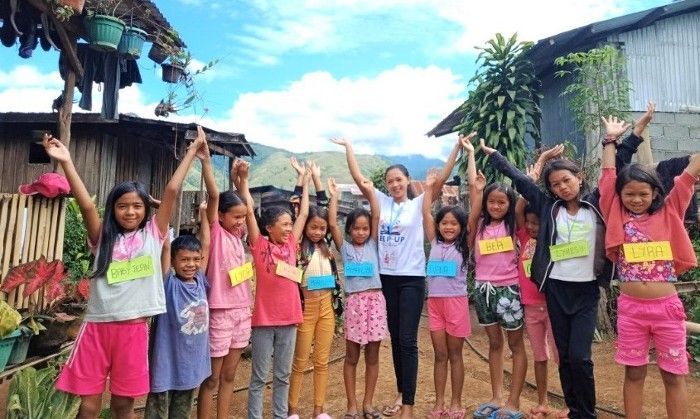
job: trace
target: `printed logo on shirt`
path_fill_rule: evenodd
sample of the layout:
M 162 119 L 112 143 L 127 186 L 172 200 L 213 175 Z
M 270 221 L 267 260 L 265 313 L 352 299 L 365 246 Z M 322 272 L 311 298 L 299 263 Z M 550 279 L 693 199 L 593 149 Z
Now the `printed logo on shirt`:
M 393 225 L 389 223 L 382 221 L 380 224 L 379 241 L 387 245 L 394 246 L 398 245 L 404 241 L 405 237 L 401 231 L 401 227 L 398 223 Z
M 183 334 L 192 335 L 203 333 L 208 329 L 208 303 L 204 300 L 200 300 L 196 301 L 193 301 L 180 311 L 180 318 L 184 320 L 180 329 Z

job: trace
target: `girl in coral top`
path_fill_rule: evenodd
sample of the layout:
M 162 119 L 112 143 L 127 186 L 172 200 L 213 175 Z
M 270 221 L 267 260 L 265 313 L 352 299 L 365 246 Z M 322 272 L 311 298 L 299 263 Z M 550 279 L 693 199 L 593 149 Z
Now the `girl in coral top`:
M 700 174 L 700 154 L 694 155 L 683 173 L 675 178 L 674 185 L 667 195 L 654 170 L 638 164 L 630 164 L 617 173 L 614 161 L 616 140 L 630 125 L 611 117 L 602 119 L 607 132 L 603 144 L 602 175 L 599 182 L 601 211 L 608 225 L 605 238 L 606 256 L 617 264 L 621 293 L 618 299 L 618 340 L 616 361 L 625 366 L 624 398 L 625 412 L 628 418 L 642 418 L 643 388 L 647 369 L 649 342 L 653 340 L 657 355 L 657 362 L 664 382 L 668 418 L 687 417 L 687 400 L 685 377 L 688 373 L 688 361 L 686 353 L 685 311 L 673 284 L 681 274 L 697 264 L 696 256 L 683 223 L 683 216 L 694 194 L 694 186 Z

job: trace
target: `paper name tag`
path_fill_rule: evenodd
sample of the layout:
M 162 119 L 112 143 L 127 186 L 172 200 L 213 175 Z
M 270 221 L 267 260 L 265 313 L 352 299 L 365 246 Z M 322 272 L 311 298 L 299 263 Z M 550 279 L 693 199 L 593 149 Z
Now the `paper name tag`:
M 152 276 L 154 273 L 153 256 L 144 255 L 130 260 L 122 261 L 113 261 L 111 262 L 107 271 L 107 284 L 115 284 L 141 278 Z
M 429 260 L 427 266 L 427 275 L 433 277 L 455 277 L 457 273 L 457 263 L 454 261 L 449 261 Z
M 235 268 L 229 271 L 229 275 L 232 287 L 238 285 L 247 280 L 251 279 L 253 276 L 253 266 L 251 262 L 247 262 L 242 265 Z
M 526 277 L 531 277 L 531 271 L 532 263 L 532 259 L 527 259 L 522 261 L 524 272 Z
M 631 243 L 623 244 L 624 255 L 627 262 L 644 262 L 661 260 L 664 261 L 668 261 L 673 260 L 672 250 L 669 241 L 657 241 L 653 242 Z
M 324 289 L 335 288 L 335 276 L 331 274 L 329 275 L 310 276 L 308 279 L 308 283 L 307 285 L 309 290 L 317 290 Z
M 370 262 L 348 262 L 344 264 L 344 275 L 347 277 L 373 277 L 375 272 L 374 265 Z
M 589 251 L 588 240 L 579 240 L 576 241 L 549 246 L 551 261 L 556 262 L 562 260 L 588 256 Z
M 480 253 L 483 255 L 512 251 L 514 248 L 512 237 L 508 236 L 504 237 L 492 239 L 482 240 L 478 241 Z
M 284 262 L 280 261 L 281 262 L 277 262 L 276 269 L 276 273 L 277 275 L 288 279 L 298 283 L 301 283 L 303 272 L 302 270 L 294 266 L 292 266 Z

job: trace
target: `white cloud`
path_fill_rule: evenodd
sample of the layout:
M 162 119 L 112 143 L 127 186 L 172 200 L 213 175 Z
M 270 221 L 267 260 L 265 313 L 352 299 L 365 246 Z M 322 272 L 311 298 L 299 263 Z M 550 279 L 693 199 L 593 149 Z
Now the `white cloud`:
M 227 130 L 244 132 L 249 140 L 295 151 L 314 151 L 338 148 L 328 142 L 328 138 L 344 136 L 353 140 L 357 152 L 380 154 L 423 154 L 430 157 L 444 157 L 452 143 L 443 140 L 427 139 L 423 134 L 461 102 L 464 91 L 462 79 L 449 70 L 436 67 L 417 68 L 401 65 L 381 73 L 374 78 L 337 79 L 327 72 L 321 71 L 306 74 L 283 90 L 246 93 L 240 96 L 230 111 L 230 120 L 217 124 Z
M 534 41 L 593 22 L 638 10 L 640 6 L 634 1 L 611 2 L 606 0 L 583 0 L 579 1 L 543 0 L 528 2 L 517 0 L 497 0 L 485 2 L 458 0 L 339 0 L 330 2 L 314 0 L 247 0 L 252 12 L 249 23 L 243 27 L 244 35 L 231 36 L 243 45 L 241 52 L 254 59 L 261 55 L 269 57 L 265 60 L 252 60 L 260 64 L 277 64 L 279 60 L 270 58 L 294 51 L 313 54 L 347 51 L 367 43 L 385 44 L 416 39 L 416 48 L 431 48 L 433 43 L 440 43 L 440 53 L 472 53 L 476 45 L 482 45 L 497 32 L 505 34 L 519 33 L 519 39 Z

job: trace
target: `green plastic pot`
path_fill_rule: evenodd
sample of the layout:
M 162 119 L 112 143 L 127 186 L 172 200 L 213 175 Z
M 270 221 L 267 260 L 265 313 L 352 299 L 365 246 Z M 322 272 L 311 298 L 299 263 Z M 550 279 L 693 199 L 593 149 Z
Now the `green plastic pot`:
M 87 33 L 90 46 L 95 49 L 110 51 L 116 51 L 119 44 L 126 24 L 120 19 L 112 16 L 104 15 L 95 15 L 91 18 L 86 20 L 85 27 Z
M 143 30 L 133 27 L 128 27 L 123 32 L 117 49 L 119 53 L 123 55 L 128 59 L 136 60 L 136 59 L 140 58 L 144 43 L 146 39 L 147 33 Z
M 16 330 L 0 340 L 0 372 L 4 371 L 13 348 L 16 339 L 20 334 L 20 330 Z
M 22 363 L 26 360 L 30 342 L 32 335 L 21 334 L 21 335 L 17 337 L 15 341 L 7 363 L 7 365 L 13 365 Z

